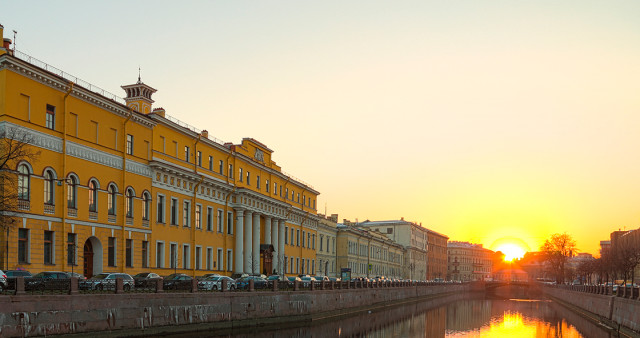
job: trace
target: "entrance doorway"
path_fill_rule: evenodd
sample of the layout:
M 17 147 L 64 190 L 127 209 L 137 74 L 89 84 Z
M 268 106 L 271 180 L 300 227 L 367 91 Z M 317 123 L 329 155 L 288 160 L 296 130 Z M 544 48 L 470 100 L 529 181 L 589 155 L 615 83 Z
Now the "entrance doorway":
M 261 244 L 260 246 L 262 258 L 263 260 L 263 274 L 267 275 L 271 275 L 273 272 L 273 255 L 274 249 L 273 245 L 267 244 Z
M 102 273 L 103 264 L 102 262 L 103 256 L 102 245 L 98 238 L 93 236 L 88 238 L 84 244 L 83 251 L 83 273 L 86 278 L 89 278 L 99 273 Z

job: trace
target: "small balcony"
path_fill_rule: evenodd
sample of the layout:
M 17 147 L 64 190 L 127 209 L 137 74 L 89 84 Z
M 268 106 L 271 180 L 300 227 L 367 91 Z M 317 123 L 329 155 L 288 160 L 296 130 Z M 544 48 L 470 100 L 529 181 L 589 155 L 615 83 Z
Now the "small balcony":
M 111 223 L 115 223 L 116 221 L 116 215 L 112 214 L 109 214 L 108 217 L 108 222 Z
M 126 216 L 126 225 L 133 225 L 133 217 L 129 216 Z
M 68 217 L 77 217 L 77 209 L 73 208 L 68 208 Z
M 54 214 L 55 212 L 55 205 L 51 204 L 44 204 L 44 213 L 47 214 Z
M 89 214 L 89 219 L 92 220 L 97 220 L 98 218 L 98 213 L 94 211 L 90 211 Z
M 18 209 L 20 210 L 29 211 L 30 209 L 30 201 L 28 200 L 18 200 Z

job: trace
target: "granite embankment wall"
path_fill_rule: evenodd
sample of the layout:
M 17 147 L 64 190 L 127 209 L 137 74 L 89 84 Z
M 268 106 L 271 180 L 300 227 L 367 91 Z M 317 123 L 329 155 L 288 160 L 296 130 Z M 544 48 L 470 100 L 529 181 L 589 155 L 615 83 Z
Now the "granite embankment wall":
M 140 333 L 146 332 L 162 332 L 162 327 L 167 327 L 192 324 L 214 323 L 219 327 L 237 327 L 263 324 L 292 322 L 326 318 L 372 307 L 395 304 L 420 298 L 467 291 L 471 286 L 450 284 L 423 286 L 282 292 L 265 291 L 247 292 L 183 293 L 144 293 L 53 295 L 16 295 L 0 296 L 0 337 L 16 337 L 128 330 L 135 330 Z
M 603 288 L 577 286 L 579 287 L 562 286 L 560 287 L 547 287 L 543 288 L 545 293 L 564 302 L 596 315 L 609 325 L 614 324 L 618 324 L 635 332 L 640 332 L 640 301 L 637 297 L 637 290 L 631 295 L 626 295 L 621 291 L 616 295 L 612 295 L 610 289 L 602 292 Z

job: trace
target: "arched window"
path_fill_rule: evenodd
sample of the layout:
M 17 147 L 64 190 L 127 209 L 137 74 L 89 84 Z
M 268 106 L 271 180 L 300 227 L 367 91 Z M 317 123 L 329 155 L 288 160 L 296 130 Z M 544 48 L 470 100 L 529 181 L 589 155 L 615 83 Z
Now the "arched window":
M 150 209 L 151 201 L 151 197 L 149 193 L 148 192 L 144 192 L 143 195 L 143 205 L 142 216 L 143 220 L 149 220 Z
M 52 171 L 50 170 L 46 170 L 44 174 L 44 203 L 50 205 L 54 205 L 54 175 Z
M 18 165 L 18 199 L 23 200 L 30 200 L 30 171 L 29 167 L 25 164 Z
M 77 178 L 73 175 L 70 175 L 67 180 L 67 207 L 71 209 L 77 209 L 77 188 L 78 182 Z
M 135 194 L 131 188 L 127 188 L 125 195 L 126 195 L 126 217 L 133 217 L 133 203 Z
M 97 197 L 98 185 L 96 181 L 94 180 L 90 180 L 89 185 L 89 211 L 92 212 L 96 212 L 97 210 Z
M 108 214 L 111 215 L 115 215 L 116 213 L 116 199 L 117 189 L 115 185 L 111 184 L 108 189 Z

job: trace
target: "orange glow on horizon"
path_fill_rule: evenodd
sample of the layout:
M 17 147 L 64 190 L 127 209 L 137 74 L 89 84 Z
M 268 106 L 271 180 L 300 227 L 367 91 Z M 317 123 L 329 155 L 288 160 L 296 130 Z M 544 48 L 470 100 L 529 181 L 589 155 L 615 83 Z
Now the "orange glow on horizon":
M 530 249 L 526 243 L 520 239 L 511 237 L 506 237 L 500 239 L 496 241 L 491 245 L 491 249 L 497 252 L 498 251 L 502 252 L 505 256 L 504 257 L 504 261 L 509 262 L 513 261 L 513 260 L 522 258 Z

